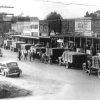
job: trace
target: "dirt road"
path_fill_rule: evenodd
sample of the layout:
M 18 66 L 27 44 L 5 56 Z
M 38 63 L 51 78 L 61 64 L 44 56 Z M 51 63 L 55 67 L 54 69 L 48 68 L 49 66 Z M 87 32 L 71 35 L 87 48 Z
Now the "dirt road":
M 54 64 L 52 65 L 42 63 L 38 60 L 37 60 L 30 62 L 29 60 L 25 61 L 24 60 L 20 61 L 17 60 L 17 53 L 12 52 L 8 50 L 3 50 L 4 55 L 1 59 L 0 57 L 0 61 L 2 61 L 10 59 L 16 60 L 18 62 L 19 66 L 22 70 L 23 72 L 21 76 L 19 78 L 15 77 L 5 77 L 1 75 L 0 76 L 0 81 L 5 81 L 25 89 L 27 90 L 31 90 L 32 91 L 32 95 L 31 96 L 15 98 L 12 98 L 8 99 L 7 97 L 7 100 L 44 100 L 99 100 L 100 96 L 99 94 L 100 92 L 100 80 L 97 76 L 93 75 L 90 76 L 82 71 L 83 70 L 71 69 L 67 69 L 63 66 L 59 66 Z

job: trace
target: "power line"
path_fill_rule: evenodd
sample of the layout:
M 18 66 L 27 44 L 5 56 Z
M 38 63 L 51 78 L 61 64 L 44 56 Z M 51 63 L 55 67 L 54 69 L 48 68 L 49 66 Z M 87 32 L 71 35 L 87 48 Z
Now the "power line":
M 4 5 L 6 6 L 2 5 L 1 4 L 0 8 L 15 8 L 12 6 L 8 6 Z
M 70 3 L 58 2 L 46 0 L 34 0 L 37 1 L 47 2 L 54 3 L 64 5 L 78 5 L 87 6 L 91 6 L 100 7 L 100 6 L 96 5 L 90 5 L 77 3 Z
M 66 21 L 69 22 L 70 20 L 72 21 L 72 20 L 74 21 L 81 18 L 71 18 L 71 19 L 45 19 L 45 21 L 50 22 L 50 21 L 54 21 L 55 22 L 55 21 L 60 21 L 63 22 L 63 21 Z M 92 18 L 92 17 L 83 17 L 82 19 L 83 19 L 83 22 L 85 22 L 85 20 L 100 20 L 100 17 L 97 18 Z M 88 18 L 90 18 L 88 19 Z M 84 19 L 83 18 L 84 18 Z M 40 20 L 41 21 L 41 20 Z

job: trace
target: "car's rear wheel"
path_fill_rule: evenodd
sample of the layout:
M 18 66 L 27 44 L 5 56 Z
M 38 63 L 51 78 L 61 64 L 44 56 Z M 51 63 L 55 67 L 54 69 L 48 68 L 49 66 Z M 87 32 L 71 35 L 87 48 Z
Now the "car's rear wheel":
M 67 69 L 71 68 L 71 66 L 69 62 L 66 63 L 66 67 Z
M 7 75 L 8 77 L 7 72 L 4 72 L 4 76 L 7 77 Z

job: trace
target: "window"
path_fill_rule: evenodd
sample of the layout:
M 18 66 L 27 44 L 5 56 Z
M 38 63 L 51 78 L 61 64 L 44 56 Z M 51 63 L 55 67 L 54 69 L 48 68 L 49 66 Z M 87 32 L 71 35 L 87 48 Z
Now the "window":
M 31 25 L 30 28 L 33 29 L 38 29 L 38 25 Z
M 82 23 L 78 23 L 78 28 L 83 28 L 83 24 Z
M 10 62 L 12 63 L 7 63 L 7 65 L 8 67 L 17 66 L 17 63 L 15 62 Z

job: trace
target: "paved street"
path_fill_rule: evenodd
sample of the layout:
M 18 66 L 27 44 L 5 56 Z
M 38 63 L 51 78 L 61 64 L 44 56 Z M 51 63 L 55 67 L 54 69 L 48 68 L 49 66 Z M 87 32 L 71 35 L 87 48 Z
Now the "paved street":
M 23 71 L 22 75 L 18 78 L 17 77 L 11 78 L 13 77 L 7 77 L 7 78 L 1 75 L 0 76 L 0 81 L 5 81 L 10 82 L 13 84 L 26 89 L 32 91 L 32 96 L 17 98 L 13 99 L 15 98 L 9 99 L 7 97 L 7 100 L 44 100 L 99 100 L 100 98 L 100 80 L 96 75 L 92 75 L 90 76 L 81 70 L 73 69 L 67 69 L 63 66 L 61 66 L 53 64 L 51 65 L 42 63 L 38 60 L 37 60 L 30 62 L 29 60 L 25 61 L 24 60 L 20 61 L 17 60 L 17 53 L 13 52 L 12 52 L 9 50 L 3 50 L 4 55 L 1 59 L 0 57 L 0 61 L 9 60 L 7 59 L 12 59 L 18 61 L 19 66 L 22 70 Z

